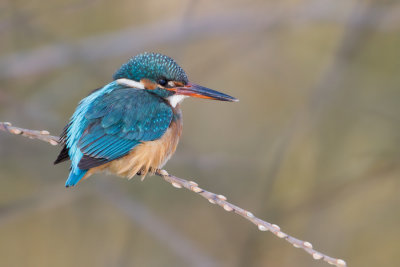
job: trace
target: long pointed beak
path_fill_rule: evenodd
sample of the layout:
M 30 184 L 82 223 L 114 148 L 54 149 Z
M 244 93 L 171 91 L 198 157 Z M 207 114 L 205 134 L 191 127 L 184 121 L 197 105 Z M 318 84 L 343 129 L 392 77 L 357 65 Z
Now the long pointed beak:
M 193 97 L 208 99 L 223 101 L 236 102 L 240 100 L 233 97 L 223 93 L 192 83 L 189 83 L 184 86 L 175 88 L 177 94 L 185 95 Z

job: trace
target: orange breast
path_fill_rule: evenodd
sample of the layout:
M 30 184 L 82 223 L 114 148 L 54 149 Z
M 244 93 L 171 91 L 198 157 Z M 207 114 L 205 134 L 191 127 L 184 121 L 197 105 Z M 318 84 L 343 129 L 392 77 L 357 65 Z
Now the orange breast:
M 163 136 L 158 140 L 144 142 L 135 147 L 128 155 L 100 166 L 90 169 L 83 178 L 84 179 L 97 172 L 106 171 L 124 177 L 131 178 L 139 173 L 144 177 L 148 172 L 153 173 L 158 169 L 162 168 L 164 165 L 174 153 L 178 144 L 182 131 L 182 125 L 181 112 L 178 105 L 174 111 L 174 117 L 169 127 Z

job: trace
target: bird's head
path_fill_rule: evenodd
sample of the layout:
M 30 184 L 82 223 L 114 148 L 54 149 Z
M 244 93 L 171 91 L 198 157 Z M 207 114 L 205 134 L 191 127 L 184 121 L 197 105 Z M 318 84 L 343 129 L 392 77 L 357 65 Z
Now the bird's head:
M 134 57 L 124 64 L 121 67 L 113 76 L 114 80 L 121 84 L 131 87 L 148 90 L 155 94 L 168 100 L 171 105 L 175 107 L 178 103 L 188 96 L 215 100 L 236 102 L 238 99 L 214 90 L 212 90 L 190 82 L 189 81 L 185 72 L 172 58 L 158 53 L 143 53 Z

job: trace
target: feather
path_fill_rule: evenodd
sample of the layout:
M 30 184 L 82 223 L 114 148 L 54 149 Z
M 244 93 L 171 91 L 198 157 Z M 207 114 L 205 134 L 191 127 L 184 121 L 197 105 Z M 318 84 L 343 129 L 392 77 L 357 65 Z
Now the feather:
M 68 149 L 66 145 L 64 145 L 63 148 L 59 154 L 57 158 L 54 162 L 54 164 L 57 164 L 63 162 L 67 160 L 69 160 L 69 158 Z
M 126 88 L 113 82 L 103 88 L 96 91 L 81 101 L 70 122 L 67 126 L 65 137 L 66 145 L 56 162 L 59 163 L 67 154 L 72 160 L 71 171 L 69 184 L 77 183 L 76 179 L 82 179 L 82 177 L 90 175 L 91 171 L 81 176 L 81 171 L 87 171 L 93 168 L 102 168 L 109 163 L 128 155 L 133 148 L 142 143 L 159 139 L 167 130 L 172 121 L 173 113 L 172 108 L 161 98 L 144 90 L 138 90 L 131 88 Z

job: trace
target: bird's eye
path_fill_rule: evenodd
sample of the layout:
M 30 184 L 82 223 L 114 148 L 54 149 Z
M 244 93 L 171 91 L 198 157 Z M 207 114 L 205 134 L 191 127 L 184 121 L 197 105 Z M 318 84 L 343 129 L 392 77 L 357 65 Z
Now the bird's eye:
M 164 79 L 159 79 L 158 81 L 158 85 L 159 83 L 162 87 L 163 86 L 167 85 L 167 81 Z

